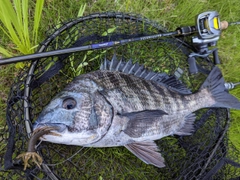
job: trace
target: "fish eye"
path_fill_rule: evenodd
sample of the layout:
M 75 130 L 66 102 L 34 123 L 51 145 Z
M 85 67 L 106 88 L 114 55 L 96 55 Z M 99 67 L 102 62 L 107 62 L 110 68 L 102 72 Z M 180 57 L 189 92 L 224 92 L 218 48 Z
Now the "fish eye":
M 74 108 L 75 108 L 77 103 L 76 102 L 73 98 L 68 98 L 64 100 L 63 101 L 62 107 L 65 109 L 70 110 Z

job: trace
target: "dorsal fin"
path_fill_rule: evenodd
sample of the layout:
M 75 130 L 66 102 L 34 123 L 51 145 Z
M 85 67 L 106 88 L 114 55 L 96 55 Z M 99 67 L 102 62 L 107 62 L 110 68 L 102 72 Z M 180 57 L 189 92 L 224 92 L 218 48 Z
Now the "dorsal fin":
M 131 58 L 129 61 L 119 60 L 117 59 L 116 54 L 114 54 L 111 60 L 112 61 L 110 61 L 105 58 L 100 67 L 100 70 L 105 70 L 122 72 L 126 74 L 130 74 L 144 79 L 156 82 L 161 85 L 166 87 L 169 89 L 184 95 L 188 94 L 192 94 L 192 92 L 174 76 L 172 75 L 170 76 L 165 73 L 160 73 L 149 70 L 142 65 L 140 65 L 137 63 L 133 64 Z

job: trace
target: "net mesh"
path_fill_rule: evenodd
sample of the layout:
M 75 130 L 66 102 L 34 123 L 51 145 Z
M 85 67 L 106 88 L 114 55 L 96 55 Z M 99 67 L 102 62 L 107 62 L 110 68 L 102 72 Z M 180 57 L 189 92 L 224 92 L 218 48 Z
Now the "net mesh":
M 15 156 L 27 151 L 27 143 L 29 139 L 29 128 L 42 110 L 58 92 L 62 90 L 72 79 L 80 74 L 99 69 L 100 64 L 105 58 L 111 60 L 114 54 L 120 59 L 129 60 L 143 64 L 147 67 L 159 72 L 164 72 L 171 75 L 180 69 L 184 71 L 180 78 L 181 82 L 194 92 L 202 83 L 213 66 L 212 57 L 200 58 L 196 59 L 201 72 L 191 76 L 188 72 L 187 56 L 195 50 L 188 38 L 165 37 L 160 39 L 140 41 L 106 49 L 84 51 L 40 59 L 26 65 L 15 80 L 11 88 L 8 100 L 5 126 L 1 127 L 0 138 L 0 174 L 3 179 L 103 179 L 229 179 L 240 179 L 240 153 L 231 143 L 228 138 L 227 133 L 230 120 L 229 111 L 225 109 L 204 109 L 196 112 L 197 118 L 195 122 L 196 132 L 191 136 L 176 136 L 166 137 L 156 142 L 166 162 L 166 167 L 160 169 L 142 162 L 123 147 L 105 148 L 87 148 L 54 144 L 42 141 L 37 147 L 37 151 L 43 158 L 43 164 L 41 169 L 33 165 L 24 172 L 22 162 Z M 46 40 L 40 44 L 38 52 L 49 51 L 81 46 L 96 43 L 125 39 L 167 32 L 164 27 L 143 17 L 136 15 L 121 13 L 108 12 L 89 15 L 60 24 L 48 31 Z

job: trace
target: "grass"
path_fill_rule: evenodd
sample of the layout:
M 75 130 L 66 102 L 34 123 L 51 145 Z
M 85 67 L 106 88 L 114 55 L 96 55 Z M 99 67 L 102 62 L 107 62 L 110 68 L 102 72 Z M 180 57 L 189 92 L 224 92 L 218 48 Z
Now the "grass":
M 45 0 L 45 2 L 37 34 L 33 35 L 38 38 L 36 43 L 38 43 L 45 39 L 46 35 L 45 32 L 53 26 L 63 21 L 67 21 L 69 19 L 77 17 L 79 9 L 82 4 L 86 3 L 86 8 L 84 15 L 96 12 L 113 11 L 129 12 L 142 15 L 165 26 L 170 30 L 175 30 L 178 26 L 189 25 L 193 25 L 195 22 L 195 16 L 202 12 L 210 10 L 215 10 L 219 12 L 222 20 L 226 20 L 231 22 L 240 20 L 239 0 L 188 0 L 190 1 L 182 0 L 148 0 L 144 1 L 138 0 L 134 1 L 128 0 L 117 0 L 113 1 L 103 0 L 79 0 L 81 1 L 73 0 Z M 223 31 L 220 39 L 218 43 L 219 55 L 222 63 L 220 66 L 222 70 L 226 81 L 231 82 L 240 82 L 240 76 L 239 70 L 240 66 L 239 62 L 240 52 L 240 26 L 230 26 L 227 30 Z M 2 110 L 0 113 L 0 124 L 3 124 L 6 118 L 5 114 L 6 102 L 10 86 L 17 74 L 16 69 L 13 65 L 9 65 L 0 67 L 0 92 L 1 97 L 0 106 Z M 231 111 L 232 119 L 229 133 L 229 137 L 236 147 L 240 150 L 240 111 Z M 17 48 L 4 32 L 0 30 L 0 46 L 5 48 L 13 54 L 20 54 L 20 52 L 14 49 Z M 239 98 L 240 98 L 240 87 L 229 92 Z M 33 23 L 32 20 L 35 13 L 30 13 L 30 23 Z M 33 12 L 32 5 L 30 2 L 29 8 L 29 12 Z
M 33 53 L 35 48 L 37 44 L 38 37 L 38 33 L 44 0 L 38 1 L 37 1 L 35 6 L 34 9 L 34 13 L 31 12 L 33 11 L 29 11 L 27 10 L 32 8 L 30 7 L 29 9 L 29 4 L 30 4 L 28 0 L 22 1 L 14 0 L 11 4 L 11 1 L 7 0 L 3 0 L 0 9 L 0 17 L 2 24 L 1 29 L 10 40 L 16 45 L 15 50 L 25 54 Z M 5 49 L 1 48 L 0 51 L 3 55 L 7 56 L 11 56 L 12 52 L 7 49 Z M 32 20 L 30 20 L 31 15 L 32 16 L 33 16 Z

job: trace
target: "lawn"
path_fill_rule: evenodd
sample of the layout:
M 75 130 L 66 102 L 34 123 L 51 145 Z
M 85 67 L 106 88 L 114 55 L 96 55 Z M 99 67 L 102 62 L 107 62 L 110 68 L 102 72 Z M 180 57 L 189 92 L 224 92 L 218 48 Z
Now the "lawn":
M 196 15 L 205 11 L 214 10 L 219 12 L 221 20 L 226 20 L 230 22 L 240 21 L 239 0 L 188 0 L 190 1 L 182 0 L 137 0 L 133 1 L 129 0 L 116 0 L 112 1 L 104 0 L 61 0 L 45 0 L 43 7 L 42 18 L 41 16 L 37 42 L 40 43 L 46 38 L 46 31 L 50 29 L 61 22 L 64 22 L 77 17 L 80 6 L 86 3 L 86 8 L 83 15 L 86 15 L 97 12 L 113 11 L 128 12 L 141 15 L 153 20 L 166 27 L 170 31 L 174 31 L 178 26 L 194 25 Z M 234 25 L 223 31 L 217 45 L 221 62 L 220 67 L 227 82 L 240 82 L 240 75 L 239 71 L 240 65 L 239 56 L 240 58 L 240 37 L 238 33 L 240 33 L 240 25 Z M 13 65 L 0 66 L 0 96 L 1 94 L 0 106 L 2 110 L 0 113 L 0 125 L 4 124 L 6 117 L 6 103 L 11 84 L 20 70 L 20 67 Z M 227 133 L 230 139 L 236 147 L 240 150 L 240 112 L 232 109 L 231 114 L 231 118 L 230 131 Z M 10 39 L 0 30 L 0 47 L 4 47 L 11 52 L 14 56 L 22 54 L 14 48 L 17 48 Z M 33 22 L 33 11 L 34 3 L 30 1 L 29 10 L 30 18 L 29 22 Z M 239 86 L 229 92 L 240 99 L 240 86 Z M 1 58 L 5 56 L 0 54 Z M 38 45 L 33 43 L 32 46 Z

